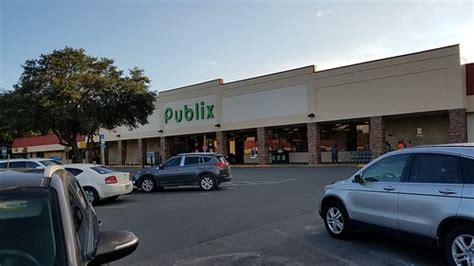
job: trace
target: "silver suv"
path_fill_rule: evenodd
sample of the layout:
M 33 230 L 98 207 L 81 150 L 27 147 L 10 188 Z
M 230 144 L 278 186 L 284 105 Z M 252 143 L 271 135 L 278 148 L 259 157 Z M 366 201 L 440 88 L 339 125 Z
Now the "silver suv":
M 414 236 L 436 241 L 437 245 L 443 249 L 446 259 L 450 265 L 474 265 L 474 145 L 464 144 L 429 146 L 400 150 L 388 153 L 378 158 L 357 172 L 350 178 L 327 186 L 320 207 L 319 212 L 324 221 L 328 233 L 333 237 L 341 239 L 348 238 L 353 231 L 363 228 L 383 229 L 383 232 L 394 232 L 400 236 Z

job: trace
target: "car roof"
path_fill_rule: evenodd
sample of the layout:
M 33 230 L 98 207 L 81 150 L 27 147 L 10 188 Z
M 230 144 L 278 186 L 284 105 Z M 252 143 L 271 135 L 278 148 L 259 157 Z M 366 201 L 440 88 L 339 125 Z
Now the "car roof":
M 202 152 L 194 152 L 190 153 L 181 153 L 175 156 L 222 156 L 222 155 L 218 153 Z
M 474 143 L 460 143 L 456 144 L 448 144 L 434 145 L 416 146 L 390 152 L 387 154 L 402 153 L 445 153 L 458 155 L 470 157 L 474 158 Z
M 66 171 L 62 165 L 52 165 L 47 167 L 39 173 L 37 169 L 22 169 L 8 170 L 0 171 L 0 191 L 5 190 L 15 189 L 27 187 L 48 187 L 53 186 L 52 181 L 61 179 L 63 181 L 67 178 L 74 178 L 70 173 Z
M 9 171 L 4 171 L 0 172 L 0 190 L 5 189 L 20 187 L 38 187 L 42 186 L 43 179 L 41 178 L 43 177 L 42 173 L 35 173 L 27 172 L 25 173 L 14 171 L 7 170 Z
M 104 165 L 94 164 L 74 163 L 76 164 L 64 164 L 65 169 L 67 167 L 69 167 L 83 168 L 98 167 L 105 167 Z
M 21 158 L 15 158 L 17 159 L 1 160 L 0 161 L 0 162 L 4 162 L 11 161 L 9 162 L 26 161 L 31 161 L 38 162 L 46 160 L 54 161 L 58 161 L 57 160 L 46 158 L 27 158 L 29 159 Z

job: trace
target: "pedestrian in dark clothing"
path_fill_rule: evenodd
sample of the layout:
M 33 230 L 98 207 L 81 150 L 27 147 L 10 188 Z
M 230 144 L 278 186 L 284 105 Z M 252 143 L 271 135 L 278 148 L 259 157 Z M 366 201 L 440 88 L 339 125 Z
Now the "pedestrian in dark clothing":
M 331 154 L 332 162 L 333 164 L 337 164 L 338 162 L 338 151 L 339 153 L 338 149 L 337 144 L 333 144 L 335 145 L 331 148 Z
M 390 152 L 392 149 L 390 144 L 387 140 L 385 144 L 386 146 L 386 152 Z

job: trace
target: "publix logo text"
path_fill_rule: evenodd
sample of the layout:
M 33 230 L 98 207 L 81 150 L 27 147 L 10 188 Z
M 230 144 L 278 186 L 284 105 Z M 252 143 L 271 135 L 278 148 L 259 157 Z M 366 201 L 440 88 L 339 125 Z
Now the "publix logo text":
M 208 105 L 202 101 L 197 103 L 195 103 L 193 107 L 186 105 L 180 110 L 174 110 L 170 107 L 166 108 L 164 113 L 165 123 L 167 124 L 170 120 L 174 119 L 179 124 L 183 119 L 186 121 L 198 120 L 213 119 L 214 117 L 213 110 L 214 112 L 214 104 Z

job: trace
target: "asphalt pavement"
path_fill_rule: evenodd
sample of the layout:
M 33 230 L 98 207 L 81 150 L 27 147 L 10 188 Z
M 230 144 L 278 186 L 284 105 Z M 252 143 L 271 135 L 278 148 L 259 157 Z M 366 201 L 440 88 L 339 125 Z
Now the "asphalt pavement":
M 339 167 L 335 168 L 232 168 L 233 181 L 225 184 L 218 190 L 206 193 L 196 188 L 175 188 L 149 194 L 135 192 L 124 196 L 113 202 L 104 202 L 96 207 L 96 212 L 104 224 L 103 230 L 128 230 L 134 232 L 140 239 L 139 247 L 133 254 L 110 265 L 441 265 L 443 261 L 440 252 L 431 248 L 372 234 L 358 234 L 353 239 L 344 241 L 331 238 L 326 232 L 321 218 L 317 214 L 318 204 L 324 190 L 324 186 L 332 181 L 343 179 L 354 173 L 358 169 Z M 133 172 L 137 169 L 121 169 Z

